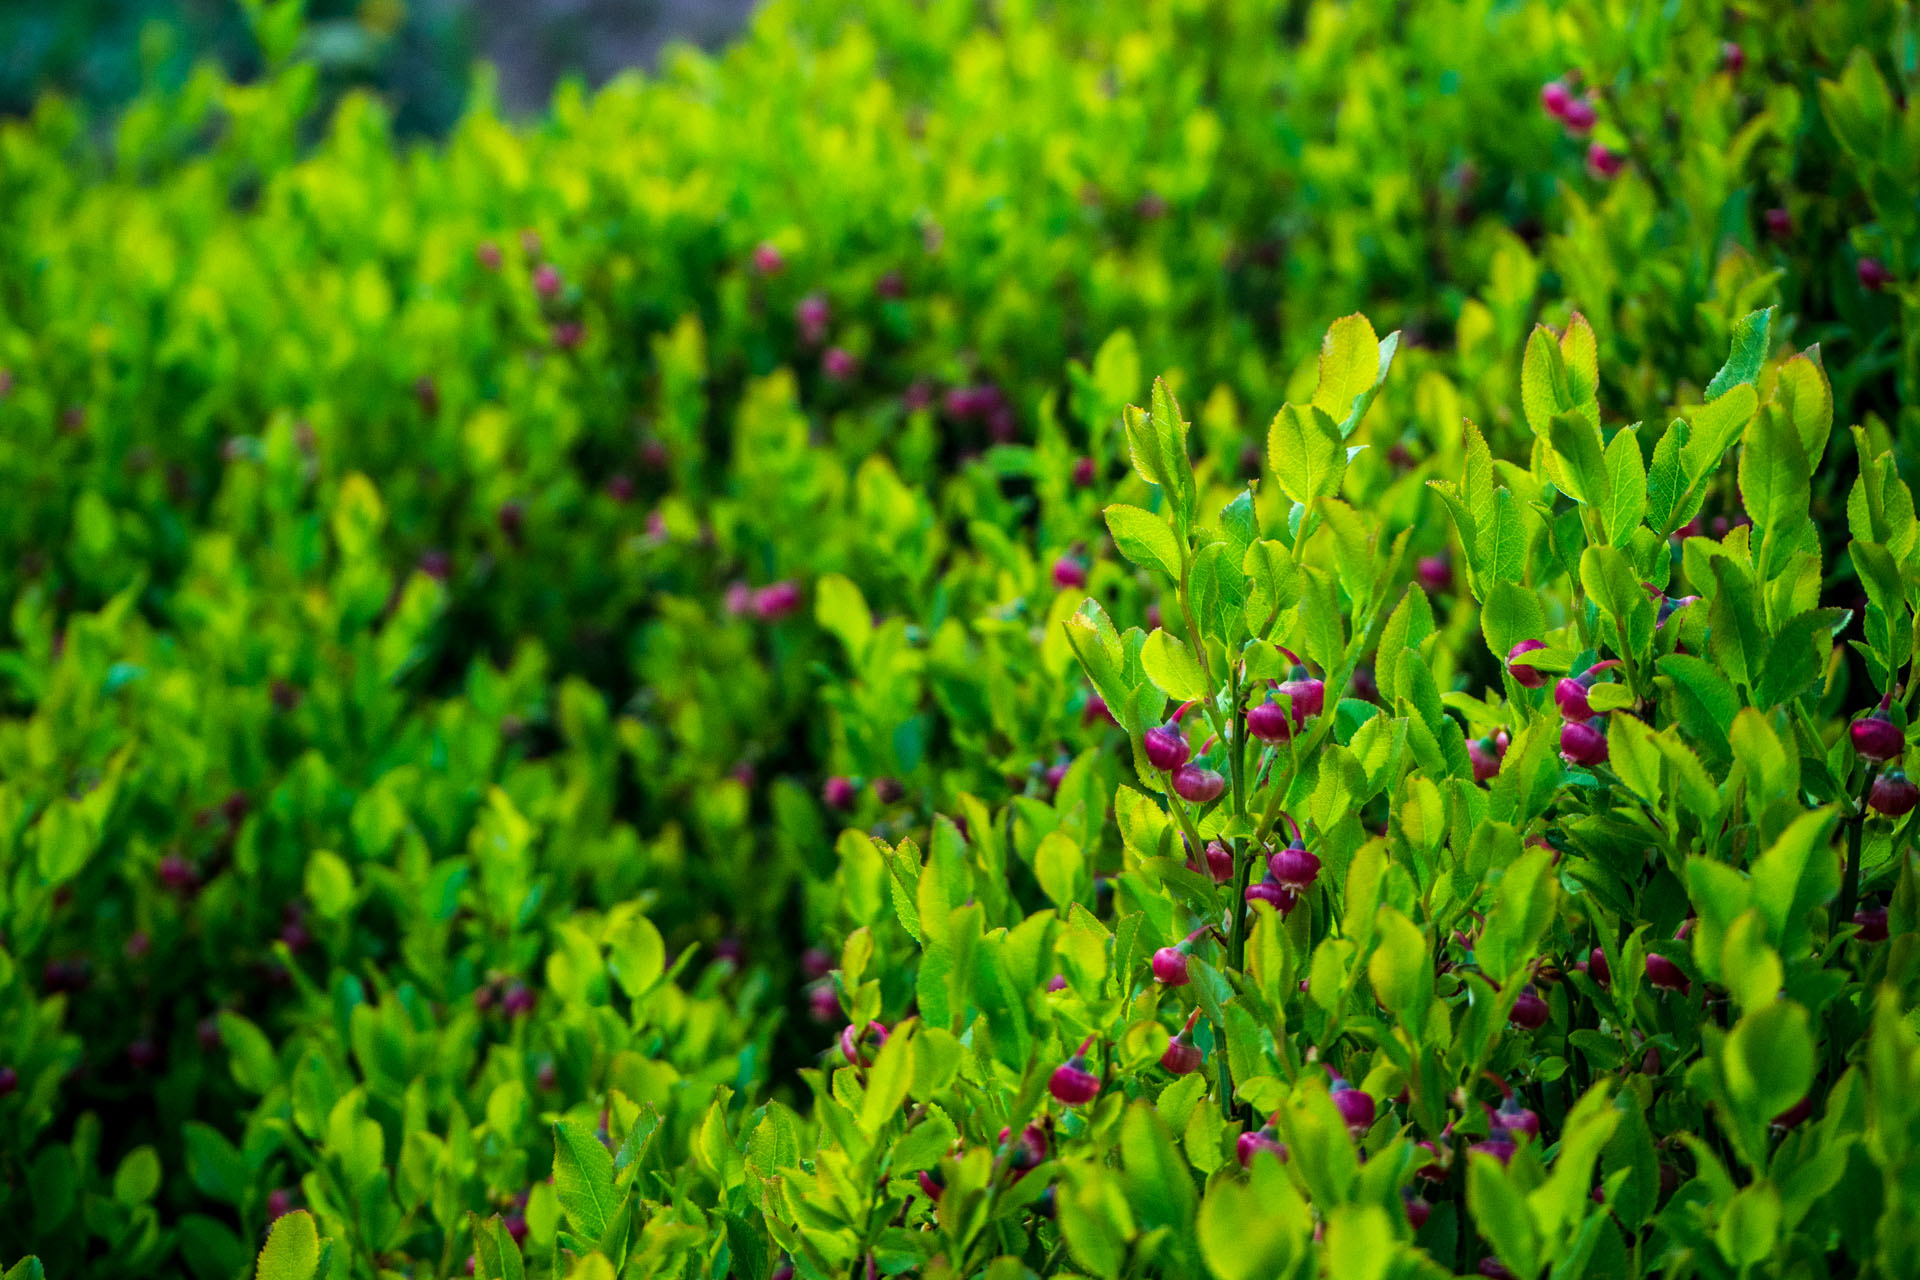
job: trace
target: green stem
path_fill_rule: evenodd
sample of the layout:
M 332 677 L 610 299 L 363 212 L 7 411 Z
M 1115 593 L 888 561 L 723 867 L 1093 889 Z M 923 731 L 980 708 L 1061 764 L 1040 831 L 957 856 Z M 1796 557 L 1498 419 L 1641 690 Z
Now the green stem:
M 1863 829 L 1866 820 L 1867 804 L 1873 782 L 1878 771 L 1877 766 L 1868 767 L 1856 810 L 1849 819 L 1847 858 L 1836 916 L 1832 925 L 1835 931 L 1851 921 L 1857 907 L 1861 867 Z

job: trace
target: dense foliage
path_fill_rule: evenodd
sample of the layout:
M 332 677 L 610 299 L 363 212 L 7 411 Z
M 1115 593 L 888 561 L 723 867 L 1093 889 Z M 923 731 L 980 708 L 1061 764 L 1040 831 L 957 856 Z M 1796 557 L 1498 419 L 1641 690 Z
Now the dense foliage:
M 502 122 L 483 91 L 444 145 L 397 146 L 380 101 L 350 95 L 326 116 L 293 1 L 253 8 L 263 75 L 235 84 L 212 69 L 131 105 L 105 145 L 59 100 L 0 134 L 0 847 L 0 1254 L 23 1276 L 248 1275 L 269 1276 L 1093 1276 L 1907 1274 L 1920 1252 L 1920 927 L 1906 754 L 1920 548 L 1907 473 L 1920 432 L 1920 82 L 1911 9 L 1880 0 L 1775 7 L 1149 0 L 1130 6 L 901 0 L 771 5 L 731 51 L 560 99 L 537 127 Z

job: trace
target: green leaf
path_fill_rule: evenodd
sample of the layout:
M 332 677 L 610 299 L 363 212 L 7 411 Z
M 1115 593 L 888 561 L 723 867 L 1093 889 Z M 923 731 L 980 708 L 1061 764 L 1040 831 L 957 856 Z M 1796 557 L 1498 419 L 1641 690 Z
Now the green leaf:
M 1680 510 L 1681 496 L 1686 487 L 1686 478 L 1682 473 L 1681 456 L 1690 434 L 1688 423 L 1677 418 L 1671 421 L 1655 448 L 1647 482 L 1647 521 L 1664 536 L 1691 518 L 1693 512 Z M 1699 494 L 1687 504 L 1697 509 Z
M 612 1155 L 597 1139 L 574 1122 L 562 1119 L 554 1121 L 556 1156 L 553 1178 L 556 1195 L 575 1233 L 587 1239 L 597 1241 L 602 1237 L 617 1206 Z
M 1509 490 L 1503 487 L 1494 494 L 1485 519 L 1481 521 L 1475 546 L 1475 566 L 1488 582 L 1519 582 L 1524 575 L 1527 550 L 1527 529 L 1520 504 Z
M 200 1122 L 188 1122 L 182 1127 L 188 1176 L 198 1189 L 214 1199 L 236 1206 L 243 1202 L 251 1183 L 251 1173 L 240 1153 L 224 1135 Z
M 1074 1259 L 1101 1280 L 1117 1280 L 1125 1266 L 1129 1242 L 1135 1231 L 1128 1205 L 1113 1174 L 1097 1168 L 1082 1168 L 1070 1182 L 1061 1185 L 1058 1195 L 1059 1226 Z
M 1834 408 L 1831 385 L 1819 360 L 1818 345 L 1784 362 L 1779 369 L 1773 401 L 1794 425 L 1810 467 L 1817 467 L 1826 447 L 1831 432 Z
M 1647 477 L 1636 431 L 1629 426 L 1620 430 L 1605 449 L 1605 465 L 1608 476 L 1608 498 L 1603 512 L 1608 541 L 1617 547 L 1625 545 L 1634 529 L 1639 527 L 1647 510 Z
M 1249 633 L 1260 640 L 1265 638 L 1275 618 L 1296 606 L 1301 593 L 1300 575 L 1285 544 L 1274 540 L 1260 540 L 1249 546 L 1242 564 L 1243 573 L 1250 583 L 1245 609 Z
M 1268 435 L 1269 461 L 1281 490 L 1295 503 L 1305 504 L 1315 498 L 1337 494 L 1346 468 L 1346 452 L 1335 421 L 1316 405 L 1301 406 L 1287 405 L 1273 419 Z
M 113 1197 L 119 1203 L 130 1208 L 149 1202 L 158 1192 L 162 1178 L 162 1166 L 158 1155 L 152 1146 L 141 1146 L 129 1153 L 120 1163 L 113 1181 Z
M 1122 1118 L 1119 1143 L 1124 1181 L 1139 1224 L 1147 1231 L 1166 1226 L 1184 1235 L 1193 1230 L 1196 1196 L 1188 1166 L 1175 1149 L 1171 1132 L 1151 1105 L 1135 1101 Z
M 1476 1152 L 1468 1156 L 1467 1185 L 1468 1204 L 1474 1220 L 1500 1260 L 1517 1276 L 1536 1276 L 1539 1270 L 1539 1245 L 1532 1217 L 1524 1197 L 1500 1162 L 1491 1156 Z
M 1497 582 L 1489 592 L 1481 610 L 1481 627 L 1489 648 L 1497 660 L 1504 663 L 1513 646 L 1523 640 L 1541 638 L 1545 630 L 1545 621 L 1538 594 L 1514 582 Z
M 1807 517 L 1810 499 L 1810 469 L 1799 434 L 1783 413 L 1768 411 L 1753 418 L 1747 428 L 1738 471 L 1739 487 L 1746 510 L 1757 528 L 1770 534 L 1793 530 Z
M 1746 1013 L 1726 1038 L 1720 1057 L 1729 1100 L 1742 1120 L 1750 1125 L 1763 1125 L 1804 1098 L 1812 1084 L 1815 1067 L 1815 1051 L 1807 1009 L 1794 1002 L 1783 1000 Z
M 1729 358 L 1706 387 L 1704 394 L 1709 401 L 1718 398 L 1736 384 L 1756 384 L 1768 353 L 1770 326 L 1774 307 L 1747 314 L 1734 324 Z
M 1256 1160 L 1253 1182 L 1243 1182 L 1235 1177 L 1216 1178 L 1207 1191 L 1198 1219 L 1198 1237 L 1203 1257 L 1216 1280 L 1265 1280 L 1291 1274 L 1305 1241 L 1292 1209 L 1304 1217 L 1304 1207 L 1275 1164 L 1273 1180 L 1283 1186 L 1292 1204 L 1275 1204 L 1273 1196 L 1263 1195 L 1254 1184 L 1262 1181 L 1263 1167 L 1275 1162 Z
M 1830 608 L 1812 610 L 1795 615 L 1782 624 L 1769 646 L 1756 689 L 1756 704 L 1762 707 L 1772 707 L 1788 701 L 1806 691 L 1820 678 L 1831 650 L 1833 639 L 1852 617 L 1850 611 Z
M 862 661 L 873 630 L 872 612 L 856 584 L 842 574 L 829 573 L 821 576 L 815 587 L 815 618 L 822 629 L 838 637 L 846 648 L 849 659 L 856 664 Z
M 320 1243 L 314 1219 L 307 1210 L 294 1210 L 276 1219 L 258 1256 L 255 1272 L 256 1280 L 313 1280 L 320 1266 Z
M 1319 361 L 1318 382 L 1311 404 L 1337 425 L 1338 437 L 1344 440 L 1355 432 L 1387 375 L 1397 349 L 1398 332 L 1378 341 L 1369 320 L 1357 313 L 1335 320 L 1324 336 Z
M 1208 697 L 1211 692 L 1202 669 L 1191 651 L 1176 637 L 1161 629 L 1155 629 L 1147 638 L 1141 653 L 1141 662 L 1146 674 L 1153 684 L 1170 698 L 1182 701 Z
M 1544 439 L 1549 436 L 1551 421 L 1556 415 L 1572 411 L 1575 405 L 1564 357 L 1552 332 L 1546 325 L 1536 325 L 1530 336 L 1523 355 L 1521 390 L 1523 412 L 1530 428 L 1536 436 Z
M 1697 485 L 1718 467 L 1725 452 L 1741 435 L 1757 408 L 1757 397 L 1753 387 L 1743 383 L 1709 403 L 1694 408 L 1689 421 L 1688 439 L 1681 451 L 1681 460 L 1689 485 Z
M 1180 543 L 1166 520 L 1143 509 L 1125 504 L 1112 504 L 1105 509 L 1104 515 L 1116 546 L 1137 567 L 1160 570 L 1176 581 L 1180 579 L 1182 561 Z
M 1766 640 L 1762 630 L 1753 586 L 1745 570 L 1730 557 L 1722 555 L 1712 558 L 1711 570 L 1718 585 L 1709 607 L 1710 651 L 1716 663 L 1735 682 L 1751 685 L 1764 660 Z
M 1582 504 L 1604 513 L 1610 501 L 1610 478 L 1604 451 L 1597 427 L 1584 416 L 1576 413 L 1556 414 L 1548 427 L 1553 453 L 1559 464 L 1552 477 L 1557 485 Z

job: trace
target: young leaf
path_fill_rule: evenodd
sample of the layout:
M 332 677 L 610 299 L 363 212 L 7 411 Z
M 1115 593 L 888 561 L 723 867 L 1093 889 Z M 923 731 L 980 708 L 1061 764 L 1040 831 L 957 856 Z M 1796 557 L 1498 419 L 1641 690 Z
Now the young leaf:
M 1287 405 L 1275 416 L 1269 430 L 1269 461 L 1282 491 L 1296 503 L 1307 504 L 1311 499 L 1337 493 L 1346 468 L 1346 455 L 1335 422 L 1316 405 L 1299 406 Z
M 1704 394 L 1709 401 L 1716 399 L 1736 384 L 1755 384 L 1766 360 L 1773 307 L 1745 315 L 1733 327 L 1729 358 L 1706 387 Z
M 611 1216 L 618 1206 L 612 1156 L 596 1138 L 571 1121 L 561 1119 L 554 1122 L 556 1148 L 554 1187 L 561 1206 L 576 1234 L 597 1242 L 605 1232 Z
M 1618 432 L 1605 449 L 1605 464 L 1608 477 L 1608 497 L 1603 512 L 1608 541 L 1616 547 L 1623 546 L 1645 516 L 1647 505 L 1647 477 L 1636 432 L 1631 426 Z
M 1176 637 L 1161 629 L 1157 629 L 1148 636 L 1141 654 L 1142 666 L 1151 682 L 1170 698 L 1181 701 L 1208 697 L 1211 693 L 1204 672 L 1192 652 Z
M 1754 417 L 1747 427 L 1738 472 L 1739 487 L 1746 510 L 1758 529 L 1771 533 L 1781 533 L 1797 527 L 1807 516 L 1811 494 L 1809 465 L 1798 432 L 1784 414 L 1771 407 Z
M 315 1221 L 309 1212 L 303 1209 L 282 1214 L 273 1224 L 258 1257 L 255 1272 L 256 1280 L 313 1280 L 318 1271 L 320 1262 L 320 1242 Z
M 1104 516 L 1117 548 L 1137 567 L 1160 570 L 1177 582 L 1181 573 L 1181 548 L 1177 538 L 1165 519 L 1137 507 L 1124 504 L 1112 504 L 1105 509 Z

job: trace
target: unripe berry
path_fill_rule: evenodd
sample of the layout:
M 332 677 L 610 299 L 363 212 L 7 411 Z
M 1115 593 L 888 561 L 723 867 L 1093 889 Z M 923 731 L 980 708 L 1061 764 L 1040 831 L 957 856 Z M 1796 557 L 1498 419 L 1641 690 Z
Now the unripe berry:
M 1880 292 L 1893 280 L 1892 272 L 1876 257 L 1861 257 L 1857 264 L 1857 275 L 1862 286 L 1870 292 Z
M 1888 771 L 1875 780 L 1869 794 L 1869 805 L 1876 812 L 1887 817 L 1899 817 L 1911 812 L 1920 801 L 1920 787 L 1906 777 L 1903 771 L 1896 768 Z
M 1177 946 L 1159 948 L 1152 957 L 1151 968 L 1156 981 L 1166 986 L 1185 986 L 1190 980 L 1187 954 Z
M 1527 639 L 1519 642 L 1510 649 L 1507 658 L 1508 670 L 1517 684 L 1524 688 L 1536 689 L 1544 685 L 1549 677 L 1547 672 L 1534 666 L 1516 663 L 1516 659 L 1527 653 L 1545 649 L 1546 645 L 1538 639 Z
M 1556 118 L 1564 118 L 1569 105 L 1573 100 L 1573 95 L 1563 81 L 1551 80 L 1542 85 L 1540 92 L 1541 105 L 1548 114 Z
M 1272 855 L 1267 865 L 1273 878 L 1286 888 L 1298 892 L 1311 886 L 1322 869 L 1321 859 L 1296 840 Z
M 1656 988 L 1686 992 L 1690 987 L 1690 983 L 1676 963 L 1662 954 L 1651 953 L 1646 956 L 1645 969 L 1647 978 Z
M 1051 572 L 1054 584 L 1060 589 L 1073 590 L 1084 588 L 1087 581 L 1087 571 L 1085 565 L 1073 556 L 1062 556 L 1054 562 Z
M 1337 1077 L 1332 1084 L 1332 1097 L 1335 1105 L 1349 1129 L 1356 1137 L 1364 1133 L 1373 1126 L 1376 1116 L 1376 1104 L 1370 1095 Z
M 1510 1022 L 1519 1027 L 1529 1030 L 1537 1030 L 1549 1020 L 1550 1009 L 1546 1001 L 1528 987 L 1519 994 L 1509 1015 Z
M 1164 772 L 1170 772 L 1185 764 L 1190 754 L 1188 744 L 1176 725 L 1162 725 L 1147 730 L 1143 736 L 1143 745 L 1146 756 L 1153 767 Z
M 1584 134 L 1590 130 L 1597 121 L 1597 111 L 1590 101 L 1584 98 L 1573 98 L 1561 113 L 1561 118 L 1571 133 L 1578 135 Z
M 1889 935 L 1889 914 L 1886 908 L 1868 908 L 1857 911 L 1851 920 L 1859 929 L 1857 940 L 1864 942 L 1885 942 Z
M 857 789 L 851 779 L 838 775 L 829 777 L 823 784 L 821 794 L 823 803 L 831 810 L 843 812 L 853 809 L 857 799 Z
M 1225 789 L 1225 779 L 1219 772 L 1200 766 L 1187 764 L 1174 771 L 1172 778 L 1172 789 L 1182 798 L 1194 804 L 1206 804 L 1218 799 Z
M 1904 751 L 1904 736 L 1898 726 L 1894 724 L 1884 708 L 1880 708 L 1852 722 L 1849 728 L 1850 739 L 1859 755 L 1870 761 L 1881 762 L 1898 758 Z
M 1592 724 L 1576 721 L 1563 724 L 1560 741 L 1561 754 L 1571 763 L 1588 766 L 1604 763 L 1608 758 L 1608 744 L 1604 733 Z

